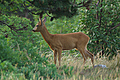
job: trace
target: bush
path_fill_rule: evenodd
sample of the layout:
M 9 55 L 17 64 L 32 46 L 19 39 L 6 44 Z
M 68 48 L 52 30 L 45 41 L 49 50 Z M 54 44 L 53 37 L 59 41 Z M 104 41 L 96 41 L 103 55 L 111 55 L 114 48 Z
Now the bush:
M 13 72 L 13 74 L 23 73 L 24 74 L 26 79 L 30 79 L 33 78 L 33 75 L 36 75 L 37 78 L 41 76 L 43 76 L 44 79 L 48 78 L 46 77 L 52 78 L 56 78 L 61 76 L 57 73 L 57 69 L 55 65 L 53 64 L 49 64 L 47 60 L 48 59 L 44 57 L 46 56 L 42 57 L 41 56 L 41 55 L 36 52 L 37 50 L 38 49 L 30 48 L 29 47 L 28 51 L 24 49 L 25 50 L 16 49 L 12 49 L 12 47 L 8 44 L 13 44 L 11 43 L 13 42 L 9 43 L 8 39 L 9 41 L 9 38 L 6 39 L 4 36 L 0 36 L 0 52 L 1 50 L 0 55 L 1 55 L 0 58 L 0 69 L 3 73 L 4 75 L 4 73 L 9 74 L 12 72 Z M 30 52 L 29 54 L 26 52 Z
M 118 4 L 117 0 L 111 0 L 113 1 L 105 0 L 107 1 L 102 1 L 97 5 L 99 6 L 93 5 L 95 6 L 91 6 L 91 9 L 87 11 L 83 11 L 86 16 L 82 16 L 81 21 L 84 26 L 82 30 L 83 31 L 87 33 L 90 37 L 90 41 L 89 45 L 91 46 L 90 49 L 91 52 L 95 51 L 94 52 L 95 56 L 98 52 L 102 51 L 102 55 L 109 56 L 111 56 L 108 58 L 112 58 L 115 55 L 117 55 L 117 50 L 119 50 L 120 49 L 119 45 L 120 41 L 119 37 L 120 33 L 119 32 L 120 29 L 119 24 L 120 26 L 119 20 L 120 22 L 119 13 L 120 15 L 118 7 L 119 3 Z

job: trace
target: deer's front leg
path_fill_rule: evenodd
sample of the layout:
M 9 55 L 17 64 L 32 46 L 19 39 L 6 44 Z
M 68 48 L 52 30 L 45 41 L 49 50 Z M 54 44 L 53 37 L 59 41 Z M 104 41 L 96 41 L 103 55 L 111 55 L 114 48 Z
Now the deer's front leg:
M 57 52 L 58 51 L 54 50 L 54 62 L 56 66 L 57 56 Z
M 58 49 L 58 56 L 59 66 L 61 66 L 61 55 L 62 49 L 60 49 L 62 48 Z

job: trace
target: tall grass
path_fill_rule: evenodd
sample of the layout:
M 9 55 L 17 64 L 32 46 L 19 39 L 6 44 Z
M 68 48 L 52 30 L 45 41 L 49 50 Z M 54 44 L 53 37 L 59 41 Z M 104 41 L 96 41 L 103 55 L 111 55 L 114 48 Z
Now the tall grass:
M 60 68 L 57 64 L 58 68 L 58 73 L 60 74 L 61 72 L 65 73 L 63 74 L 64 78 L 63 80 L 120 80 L 120 54 L 118 54 L 115 58 L 114 56 L 112 60 L 110 60 L 106 57 L 103 57 L 99 58 L 98 56 L 97 60 L 95 57 L 95 65 L 102 64 L 102 65 L 106 65 L 106 68 L 99 67 L 93 68 L 92 67 L 91 59 L 87 59 L 86 63 L 84 67 L 82 67 L 83 61 L 82 57 L 73 57 L 70 55 L 64 56 L 66 55 L 62 56 L 62 60 L 61 62 L 62 66 Z M 69 67 L 73 67 L 72 73 L 68 73 L 69 75 L 73 75 L 71 76 L 66 75 L 64 70 L 68 68 L 71 68 Z M 52 59 L 48 62 L 52 62 L 53 64 L 53 59 Z M 67 65 L 66 66 L 66 67 L 63 66 Z
M 58 68 L 57 71 L 62 77 L 60 78 L 55 78 L 54 80 L 62 80 L 60 79 L 65 80 L 120 80 L 120 54 L 119 54 L 111 60 L 110 60 L 105 57 L 98 58 L 96 59 L 95 57 L 95 65 L 102 64 L 102 65 L 106 65 L 107 68 L 98 67 L 94 68 L 92 68 L 92 64 L 90 59 L 87 59 L 86 63 L 84 67 L 81 67 L 83 62 L 83 59 L 80 55 L 79 57 L 77 56 L 74 57 L 68 54 L 63 54 L 62 56 L 61 67 L 58 66 L 58 63 L 56 67 Z M 2 74 L 1 75 L 1 80 L 26 80 L 25 75 L 23 74 L 15 74 L 11 72 L 10 74 L 6 76 L 6 74 Z M 43 76 L 37 77 L 33 73 L 33 78 L 30 80 L 44 80 Z M 53 56 L 52 54 L 48 54 L 50 55 L 46 55 L 46 57 L 49 57 L 49 63 L 54 63 Z M 47 80 L 53 80 L 49 77 L 47 77 Z M 0 72 L 2 73 L 2 71 Z

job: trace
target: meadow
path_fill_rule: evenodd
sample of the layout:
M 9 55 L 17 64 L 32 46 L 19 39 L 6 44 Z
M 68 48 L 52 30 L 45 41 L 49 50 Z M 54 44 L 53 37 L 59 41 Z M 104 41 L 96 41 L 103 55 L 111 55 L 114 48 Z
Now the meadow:
M 55 71 L 59 74 L 59 78 L 58 76 L 53 78 L 51 78 L 48 74 L 46 77 L 42 76 L 39 76 L 40 73 L 37 73 L 37 75 L 31 71 L 30 70 L 30 74 L 32 74 L 31 78 L 29 79 L 32 80 L 119 80 L 120 78 L 120 55 L 118 52 L 118 55 L 111 60 L 110 60 L 106 57 L 101 57 L 100 59 L 100 55 L 96 56 L 95 57 L 95 65 L 101 64 L 102 65 L 106 65 L 105 69 L 103 66 L 103 68 L 98 66 L 98 67 L 93 68 L 91 62 L 90 58 L 88 58 L 84 67 L 82 67 L 83 59 L 81 55 L 76 54 L 77 52 L 75 54 L 71 54 L 70 51 L 63 51 L 62 56 L 62 60 L 60 68 L 58 64 L 52 68 L 57 70 Z M 27 79 L 26 79 L 25 74 L 21 73 L 16 74 L 13 72 L 11 72 L 8 74 L 7 75 L 3 73 L 2 69 L 1 72 L 1 80 L 29 80 Z M 48 51 L 50 52 L 47 52 L 43 54 L 41 54 L 41 57 L 45 57 L 49 60 L 48 61 L 51 65 L 54 64 L 53 55 L 52 51 Z M 45 65 L 44 67 L 46 67 Z M 47 71 L 46 73 L 48 73 Z M 51 73 L 52 75 L 52 72 Z
M 77 55 L 75 55 L 71 56 L 68 52 L 67 55 L 68 53 L 67 57 L 65 54 L 62 58 L 62 66 L 58 68 L 58 73 L 59 73 L 63 72 L 64 78 L 63 80 L 119 80 L 120 78 L 120 54 L 119 54 L 111 60 L 107 59 L 108 58 L 104 57 L 99 58 L 99 54 L 96 58 L 95 56 L 95 65 L 102 64 L 102 65 L 106 65 L 106 68 L 98 67 L 93 68 L 91 62 L 91 61 L 89 58 L 86 62 L 85 66 L 83 67 L 82 68 L 83 58 L 81 57 L 77 57 Z M 52 59 L 48 62 L 52 63 L 51 62 L 53 63 L 53 59 Z M 68 72 L 65 71 L 68 70 Z M 71 68 L 72 66 L 72 70 Z

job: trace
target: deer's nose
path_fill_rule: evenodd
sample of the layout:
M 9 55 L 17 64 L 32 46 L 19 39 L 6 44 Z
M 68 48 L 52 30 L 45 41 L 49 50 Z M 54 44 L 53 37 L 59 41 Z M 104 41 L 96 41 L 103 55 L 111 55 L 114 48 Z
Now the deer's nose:
M 31 30 L 34 32 L 35 32 L 35 30 Z

